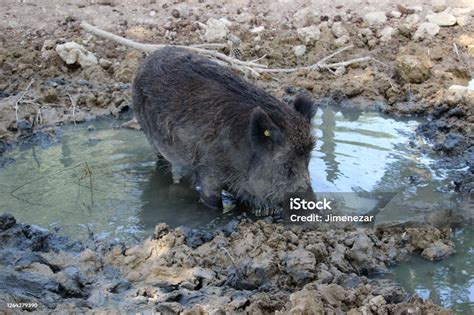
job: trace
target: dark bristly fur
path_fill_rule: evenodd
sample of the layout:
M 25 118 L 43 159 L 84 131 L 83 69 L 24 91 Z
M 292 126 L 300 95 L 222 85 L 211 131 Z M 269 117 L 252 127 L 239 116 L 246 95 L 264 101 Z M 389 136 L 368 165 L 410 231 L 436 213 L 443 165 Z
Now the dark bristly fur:
M 211 207 L 220 207 L 221 190 L 226 189 L 251 206 L 276 206 L 281 204 L 286 193 L 306 192 L 311 189 L 308 170 L 309 157 L 314 144 L 310 122 L 316 108 L 308 98 L 299 97 L 292 106 L 287 105 L 214 62 L 180 48 L 169 47 L 158 50 L 149 56 L 139 69 L 133 83 L 133 104 L 136 115 L 150 143 L 171 163 L 173 172 L 195 175 L 198 183 L 202 187 L 201 201 Z

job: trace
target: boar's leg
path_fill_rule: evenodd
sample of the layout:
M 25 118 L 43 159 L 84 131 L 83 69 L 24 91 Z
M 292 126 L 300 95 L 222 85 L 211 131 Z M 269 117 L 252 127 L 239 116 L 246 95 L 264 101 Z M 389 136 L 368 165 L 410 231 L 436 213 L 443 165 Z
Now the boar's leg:
M 184 175 L 183 170 L 184 169 L 180 166 L 175 164 L 172 164 L 171 169 L 173 181 L 174 184 L 179 184 Z
M 222 202 L 221 198 L 222 188 L 222 184 L 218 176 L 211 174 L 202 173 L 198 173 L 198 180 L 201 187 L 200 198 L 200 202 L 209 207 L 213 209 L 222 209 Z

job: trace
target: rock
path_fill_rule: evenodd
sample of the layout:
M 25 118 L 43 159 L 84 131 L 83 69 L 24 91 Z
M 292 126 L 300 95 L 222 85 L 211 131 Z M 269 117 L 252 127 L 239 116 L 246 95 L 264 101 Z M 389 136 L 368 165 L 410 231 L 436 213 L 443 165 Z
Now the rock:
M 206 26 L 206 30 L 203 36 L 203 40 L 209 42 L 218 42 L 222 41 L 226 39 L 229 32 L 228 29 L 229 24 L 230 26 L 230 22 L 224 19 L 219 19 L 211 18 L 207 21 Z
M 360 30 L 359 28 L 358 37 L 365 43 L 366 43 L 371 39 L 373 38 L 373 31 L 368 28 L 361 28 Z
M 414 27 L 420 20 L 420 16 L 417 14 L 411 14 L 405 19 L 405 23 L 409 25 L 410 27 Z
M 397 33 L 397 29 L 396 29 L 392 27 L 388 26 L 381 30 L 380 33 L 380 40 L 383 41 L 390 41 L 393 35 L 394 35 Z
M 458 133 L 452 132 L 450 132 L 446 137 L 444 141 L 437 147 L 438 149 L 446 151 L 450 151 L 460 146 L 465 140 L 464 136 Z
M 126 30 L 125 33 L 126 37 L 135 39 L 140 40 L 145 40 L 150 38 L 151 36 L 152 38 L 153 33 L 152 31 L 141 26 L 135 26 Z
M 376 11 L 368 13 L 364 16 L 364 21 L 371 27 L 379 27 L 383 25 L 386 21 L 387 19 L 384 11 Z
M 177 19 L 180 18 L 180 12 L 179 10 L 175 8 L 175 9 L 172 10 L 171 13 L 172 16 Z
M 100 66 L 98 65 L 94 65 L 86 68 L 85 68 L 83 72 L 86 79 L 90 81 L 101 82 L 105 82 L 110 78 L 109 74 Z
M 257 26 L 259 27 L 255 27 L 250 30 L 251 33 L 256 34 L 263 32 L 265 29 L 265 27 L 263 26 Z
M 141 53 L 137 51 L 132 51 L 126 55 L 125 60 L 118 64 L 114 65 L 114 79 L 119 82 L 128 83 L 126 82 L 131 82 L 139 63 L 141 57 Z
M 432 0 L 431 6 L 432 4 L 432 10 L 437 13 L 441 12 L 445 10 L 446 10 L 447 6 L 446 0 Z
M 48 39 L 44 41 L 43 45 L 41 50 L 43 51 L 48 50 L 53 50 L 55 47 L 57 43 L 58 42 L 54 39 Z
M 340 38 L 340 37 L 349 35 L 349 33 L 345 27 L 343 26 L 342 22 L 334 22 L 331 29 L 333 34 L 336 38 Z
M 396 18 L 400 18 L 402 15 L 399 11 L 393 10 L 395 11 L 391 11 L 390 14 L 392 17 Z
M 318 291 L 314 290 L 302 289 L 304 290 L 294 292 L 290 295 L 290 299 L 291 305 L 288 310 L 287 314 L 297 315 L 298 314 L 326 314 L 323 302 L 321 301 L 321 297 Z
M 419 25 L 416 31 L 413 36 L 413 39 L 417 40 L 430 39 L 431 39 L 439 33 L 440 29 L 440 28 L 437 24 L 429 22 L 424 22 Z
M 437 261 L 442 259 L 450 255 L 455 253 L 453 246 L 450 246 L 438 240 L 439 241 L 436 241 L 431 245 L 422 251 L 421 255 L 425 258 L 432 261 Z
M 62 287 L 65 291 L 67 296 L 72 297 L 84 297 L 85 293 L 83 290 L 86 281 L 84 276 L 78 268 L 73 266 L 69 266 L 56 274 L 55 275 L 56 280 Z
M 349 35 L 344 35 L 344 36 L 337 38 L 334 42 L 337 47 L 341 47 L 347 44 L 350 40 L 350 39 Z
M 314 254 L 307 250 L 303 249 L 296 249 L 296 250 L 288 252 L 284 258 L 286 269 L 288 273 L 294 273 L 302 271 L 313 271 L 315 267 L 316 261 Z
M 83 68 L 90 66 L 97 65 L 98 61 L 94 54 L 88 51 L 81 45 L 74 42 L 66 42 L 68 43 L 61 44 L 56 46 L 55 50 L 64 62 L 69 65 L 78 63 Z
M 56 88 L 50 87 L 46 89 L 41 91 L 41 97 L 44 102 L 49 103 L 55 103 L 59 101 L 58 94 Z
M 463 27 L 469 24 L 472 18 L 468 15 L 461 15 L 463 16 L 458 16 L 456 19 L 458 25 L 462 27 Z
M 112 62 L 106 59 L 102 58 L 100 58 L 99 61 L 99 65 L 104 69 L 109 69 L 111 67 L 112 63 Z
M 11 214 L 5 213 L 0 215 L 0 231 L 4 231 L 10 228 L 16 224 L 16 220 Z
M 306 45 L 311 45 L 315 43 L 320 38 L 321 32 L 318 26 L 313 25 L 311 26 L 297 29 L 297 34 L 299 39 Z
M 396 59 L 396 66 L 395 64 L 396 71 L 401 81 L 407 83 L 421 83 L 428 79 L 430 75 L 432 64 L 427 56 L 403 55 Z
M 358 267 L 362 267 L 366 268 L 370 267 L 369 264 L 372 260 L 373 254 L 373 244 L 366 234 L 362 233 L 356 237 L 351 249 L 348 250 L 346 254 L 348 258 L 350 258 Z
M 304 55 L 306 51 L 306 46 L 304 45 L 298 45 L 293 48 L 295 56 L 298 57 L 300 57 Z
M 319 22 L 319 13 L 310 8 L 303 8 L 295 13 L 293 16 L 293 26 L 296 28 L 300 28 L 308 26 L 312 24 L 315 24 Z
M 446 12 L 440 12 L 442 13 L 437 13 L 429 15 L 426 18 L 429 22 L 434 23 L 442 27 L 451 26 L 455 25 L 457 21 L 455 16 Z

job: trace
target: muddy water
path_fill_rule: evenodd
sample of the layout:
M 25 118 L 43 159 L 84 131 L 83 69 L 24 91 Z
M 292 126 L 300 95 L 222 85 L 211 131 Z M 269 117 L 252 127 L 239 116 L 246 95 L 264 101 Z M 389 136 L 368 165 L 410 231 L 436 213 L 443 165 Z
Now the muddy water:
M 23 221 L 55 229 L 69 236 L 84 238 L 91 233 L 99 237 L 140 238 L 151 232 L 157 222 L 165 222 L 173 227 L 184 225 L 191 227 L 203 226 L 215 221 L 224 221 L 236 214 L 232 212 L 224 213 L 208 209 L 197 203 L 198 195 L 188 182 L 174 186 L 166 162 L 159 162 L 142 133 L 117 127 L 121 122 L 105 119 L 82 125 L 64 126 L 59 144 L 44 148 L 26 144 L 5 153 L 3 158 L 15 161 L 0 169 L 0 209 L 10 212 Z M 418 212 L 391 211 L 401 203 L 412 203 L 446 198 L 442 192 L 449 181 L 444 170 L 436 167 L 436 161 L 420 151 L 421 140 L 416 138 L 414 131 L 420 122 L 413 120 L 395 120 L 376 113 L 366 113 L 327 107 L 318 111 L 314 121 L 314 132 L 318 140 L 310 165 L 314 191 L 321 193 L 352 193 L 346 203 L 351 211 L 358 213 L 382 209 L 377 218 L 380 222 L 415 219 Z M 380 201 L 388 192 L 391 201 L 381 205 Z
M 142 133 L 117 127 L 121 122 L 104 119 L 87 124 L 64 126 L 59 144 L 44 148 L 31 145 L 23 145 L 5 153 L 2 158 L 13 161 L 0 169 L 0 208 L 2 212 L 10 212 L 22 221 L 43 226 L 74 238 L 87 238 L 89 234 L 101 238 L 140 239 L 150 234 L 157 223 L 165 222 L 171 226 L 201 227 L 211 223 L 222 224 L 236 215 L 233 211 L 225 213 L 205 208 L 198 203 L 198 195 L 189 183 L 174 185 L 165 162 L 156 162 L 156 157 Z M 310 165 L 314 191 L 323 194 L 338 194 L 346 199 L 347 211 L 360 213 L 376 211 L 376 224 L 425 220 L 427 212 L 434 212 L 442 208 L 455 208 L 445 192 L 449 183 L 449 170 L 441 168 L 437 160 L 422 152 L 423 141 L 414 135 L 419 122 L 415 120 L 397 120 L 377 114 L 327 107 L 318 111 L 314 121 L 314 132 L 318 139 Z M 423 260 L 413 259 L 393 269 L 391 275 L 406 287 L 409 292 L 418 291 L 423 297 L 436 297 L 439 303 L 464 309 L 473 305 L 473 266 L 465 266 L 467 261 L 474 261 L 472 246 L 474 234 L 463 230 L 455 235 L 458 255 L 440 263 L 428 263 Z

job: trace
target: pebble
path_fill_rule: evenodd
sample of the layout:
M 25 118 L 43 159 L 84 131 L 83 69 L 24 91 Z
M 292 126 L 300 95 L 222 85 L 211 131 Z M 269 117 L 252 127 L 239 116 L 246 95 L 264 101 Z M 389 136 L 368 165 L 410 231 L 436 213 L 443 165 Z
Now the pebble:
M 393 35 L 394 35 L 398 32 L 397 31 L 395 28 L 388 26 L 381 30 L 380 33 L 380 40 L 383 41 L 390 41 Z
M 349 34 L 349 33 L 345 27 L 343 26 L 342 22 L 335 22 L 332 27 L 331 29 L 333 34 L 336 38 L 340 38 L 341 37 Z
M 390 13 L 392 17 L 396 18 L 400 18 L 402 15 L 399 11 L 393 10 L 395 11 L 391 11 Z
M 178 9 L 174 9 L 171 11 L 171 15 L 175 18 L 178 19 L 180 16 L 180 11 Z
M 467 25 L 471 22 L 471 16 L 465 15 L 457 17 L 457 24 L 462 27 L 466 26 Z
M 228 33 L 228 27 L 230 22 L 226 20 L 222 19 L 219 19 L 211 18 L 207 21 L 206 26 L 206 30 L 203 36 L 203 39 L 208 42 L 219 42 L 223 40 L 227 37 Z
M 440 12 L 442 13 L 437 13 L 429 15 L 426 18 L 429 22 L 434 23 L 442 27 L 451 26 L 455 25 L 457 21 L 455 16 L 451 14 L 444 12 Z
M 311 26 L 297 29 L 297 35 L 298 37 L 304 44 L 309 45 L 314 44 L 320 38 L 321 32 L 318 26 L 313 25 Z
M 445 10 L 446 10 L 447 6 L 446 0 L 432 0 L 432 10 L 437 13 L 441 12 Z
M 367 13 L 364 17 L 364 21 L 371 27 L 379 27 L 383 25 L 387 20 L 387 19 L 386 15 L 384 11 L 375 11 L 373 12 Z
M 430 77 L 430 71 L 432 66 L 428 57 L 423 56 L 411 55 L 402 55 L 396 59 L 396 70 L 402 82 L 417 83 L 422 83 Z
M 265 29 L 265 27 L 263 26 L 257 26 L 259 27 L 255 27 L 250 30 L 250 32 L 255 34 L 263 32 Z
M 88 51 L 81 45 L 74 42 L 67 42 L 56 46 L 55 50 L 56 52 L 66 64 L 73 64 L 78 63 L 82 68 L 95 65 L 98 65 L 98 61 L 94 54 Z
M 297 45 L 299 46 L 295 46 L 293 50 L 294 50 L 294 53 L 296 57 L 300 57 L 304 55 L 306 51 L 306 46 L 304 45 Z
M 430 39 L 437 35 L 439 33 L 440 29 L 440 28 L 437 24 L 429 22 L 425 22 L 420 24 L 417 29 L 413 36 L 413 39 L 416 40 Z

